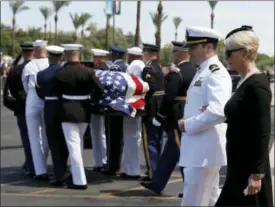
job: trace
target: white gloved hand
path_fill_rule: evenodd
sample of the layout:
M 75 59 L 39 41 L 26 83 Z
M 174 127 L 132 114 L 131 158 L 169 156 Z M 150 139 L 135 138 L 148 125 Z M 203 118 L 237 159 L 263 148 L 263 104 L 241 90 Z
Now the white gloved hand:
M 152 123 L 154 126 L 159 127 L 161 126 L 161 123 L 159 122 L 154 118 L 153 117 Z

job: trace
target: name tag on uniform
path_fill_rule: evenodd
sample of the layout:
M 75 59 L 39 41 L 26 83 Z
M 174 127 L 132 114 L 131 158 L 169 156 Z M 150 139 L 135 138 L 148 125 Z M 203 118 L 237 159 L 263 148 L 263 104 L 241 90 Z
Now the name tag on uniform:
M 199 87 L 203 86 L 202 85 L 202 81 L 201 78 L 195 82 L 194 85 L 194 86 Z

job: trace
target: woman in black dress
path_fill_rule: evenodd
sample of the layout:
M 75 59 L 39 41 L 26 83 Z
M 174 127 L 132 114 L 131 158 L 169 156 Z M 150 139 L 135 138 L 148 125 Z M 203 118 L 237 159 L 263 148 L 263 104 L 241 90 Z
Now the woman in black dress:
M 265 75 L 259 72 L 254 62 L 256 58 L 259 45 L 259 39 L 250 26 L 243 26 L 230 32 L 226 37 L 226 54 L 230 69 L 236 70 L 242 77 L 237 87 L 237 90 L 225 106 L 225 113 L 228 125 L 227 134 L 227 142 L 226 146 L 228 162 L 226 180 L 216 206 L 273 206 L 272 183 L 268 147 L 270 138 L 271 124 L 270 104 L 272 96 L 268 81 Z

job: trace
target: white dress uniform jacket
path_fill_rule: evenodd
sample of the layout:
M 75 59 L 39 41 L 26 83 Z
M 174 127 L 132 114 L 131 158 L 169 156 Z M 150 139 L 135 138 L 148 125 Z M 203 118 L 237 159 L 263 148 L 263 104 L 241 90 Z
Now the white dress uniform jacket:
M 122 159 L 122 169 L 124 170 L 125 174 L 131 176 L 135 176 L 140 175 L 141 171 L 140 167 L 139 150 L 140 145 L 141 141 L 141 118 L 142 117 L 138 116 L 134 118 L 130 117 L 124 117 L 123 122 L 123 137 L 124 141 Z M 135 60 L 131 62 L 131 63 L 127 68 L 126 73 L 131 74 L 141 78 L 141 74 L 145 65 L 145 63 L 141 60 Z
M 48 58 L 41 58 L 39 59 L 34 59 L 27 64 L 23 70 L 22 75 L 22 82 L 25 90 L 27 94 L 26 103 L 26 119 L 31 148 L 34 164 L 36 176 L 37 175 L 47 174 L 47 166 L 48 146 L 45 132 L 43 116 L 43 109 L 44 105 L 43 101 L 38 96 L 35 89 L 36 81 L 36 74 L 40 71 L 46 69 L 49 65 Z
M 226 165 L 226 155 L 225 148 L 226 138 L 225 138 L 227 126 L 225 122 L 224 110 L 224 106 L 231 96 L 232 90 L 232 81 L 228 72 L 219 60 L 217 56 L 214 56 L 200 65 L 200 69 L 196 74 L 187 92 L 187 98 L 184 111 L 184 121 L 185 131 L 182 135 L 180 160 L 179 165 L 183 167 L 210 167 Z M 213 72 L 209 69 L 211 65 L 217 65 L 220 69 Z M 207 106 L 206 110 L 203 112 L 199 109 L 203 106 Z

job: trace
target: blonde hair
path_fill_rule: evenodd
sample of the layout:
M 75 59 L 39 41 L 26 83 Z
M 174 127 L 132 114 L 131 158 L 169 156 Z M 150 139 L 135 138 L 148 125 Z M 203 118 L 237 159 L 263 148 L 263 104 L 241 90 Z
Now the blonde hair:
M 239 49 L 243 48 L 248 54 L 248 56 L 252 62 L 253 61 L 255 60 L 257 56 L 257 52 L 259 47 L 259 39 L 256 34 L 252 31 L 240 31 L 235 33 L 230 36 L 225 40 L 226 50 L 232 50 Z

